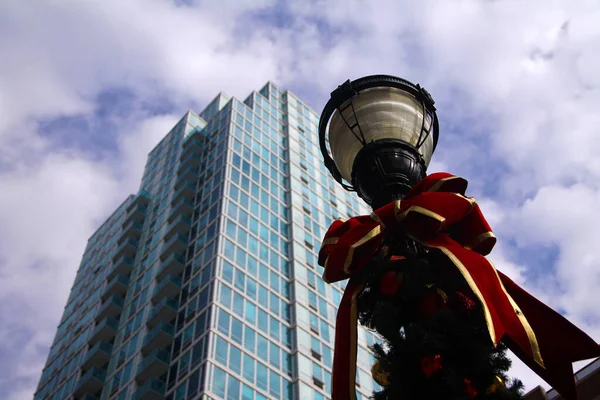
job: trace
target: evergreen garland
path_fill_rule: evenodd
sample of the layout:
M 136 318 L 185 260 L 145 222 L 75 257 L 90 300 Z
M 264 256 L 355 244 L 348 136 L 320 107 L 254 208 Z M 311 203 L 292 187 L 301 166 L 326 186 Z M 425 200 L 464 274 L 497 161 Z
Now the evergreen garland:
M 460 274 L 436 251 L 427 251 L 417 248 L 414 243 L 395 254 L 407 254 L 407 258 L 392 262 L 384 250 L 366 266 L 365 288 L 358 300 L 359 323 L 379 334 L 384 340 L 384 346 L 377 344 L 372 347 L 379 366 L 386 376 L 382 384 L 383 390 L 374 393 L 373 400 L 471 400 L 515 400 L 522 399 L 523 384 L 517 379 L 509 381 L 506 375 L 511 363 L 506 354 L 506 346 L 500 342 L 496 348 L 492 345 L 481 307 Z

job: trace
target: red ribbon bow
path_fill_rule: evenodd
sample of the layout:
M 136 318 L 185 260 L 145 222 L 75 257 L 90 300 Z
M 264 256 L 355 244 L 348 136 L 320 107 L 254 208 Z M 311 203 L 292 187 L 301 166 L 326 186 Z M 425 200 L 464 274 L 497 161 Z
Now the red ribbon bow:
M 435 173 L 424 178 L 400 201 L 393 202 L 377 210 L 369 216 L 357 216 L 345 222 L 338 220 L 333 223 L 326 234 L 319 255 L 319 264 L 325 267 L 323 278 L 328 283 L 349 279 L 337 313 L 332 382 L 332 400 L 356 400 L 355 386 L 357 339 L 357 298 L 364 288 L 364 282 L 355 275 L 378 250 L 384 239 L 384 231 L 392 232 L 402 228 L 404 233 L 427 248 L 440 250 L 464 278 L 482 306 L 491 340 L 495 345 L 502 339 L 519 358 L 568 400 L 575 400 L 577 396 L 573 377 L 572 362 L 600 356 L 600 346 L 586 334 L 560 315 L 522 289 L 485 259 L 497 241 L 474 199 L 465 197 L 467 180 L 447 173 Z

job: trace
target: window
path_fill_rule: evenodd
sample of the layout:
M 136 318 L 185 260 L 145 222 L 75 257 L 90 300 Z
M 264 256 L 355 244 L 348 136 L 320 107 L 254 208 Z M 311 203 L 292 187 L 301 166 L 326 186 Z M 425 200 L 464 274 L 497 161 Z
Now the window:
M 227 365 L 227 357 L 228 345 L 226 341 L 220 337 L 217 336 L 217 338 L 215 344 L 215 359 L 220 363 L 225 366 Z
M 195 372 L 191 374 L 188 380 L 189 383 L 187 393 L 187 398 L 193 398 L 198 392 L 202 390 L 203 382 L 202 383 L 203 369 L 199 367 Z
M 281 358 L 281 349 L 275 344 L 271 342 L 269 348 L 269 361 L 270 365 L 278 369 L 282 368 L 281 367 L 280 356 Z
M 254 352 L 256 351 L 256 335 L 255 331 L 251 328 L 247 326 L 244 326 L 244 345 L 245 349 Z
M 323 369 L 317 364 L 313 362 L 313 381 L 319 388 L 323 389 L 324 387 L 324 382 Z
M 217 367 L 214 367 L 213 376 L 213 387 L 212 391 L 217 395 L 224 397 L 225 395 L 226 379 L 227 375 L 223 370 Z
M 233 243 L 229 240 L 225 239 L 224 242 L 224 252 L 225 256 L 231 260 L 235 260 L 234 255 L 235 247 Z
M 243 315 L 243 307 L 244 301 L 243 297 L 239 294 L 235 292 L 233 294 L 233 308 L 234 314 L 239 316 Z
M 238 343 L 238 344 L 242 344 L 242 337 L 243 325 L 241 321 L 234 317 L 232 317 L 231 335 L 232 339 Z
M 252 303 L 246 300 L 245 318 L 248 322 L 254 325 L 256 322 L 256 306 Z
M 238 348 L 234 346 L 230 346 L 229 361 L 229 368 L 233 371 L 238 374 L 241 374 L 241 359 L 242 353 Z
M 232 290 L 228 287 L 224 285 L 220 285 L 221 292 L 220 295 L 220 303 L 224 306 L 230 308 L 231 308 L 231 306 Z
M 218 330 L 222 333 L 228 336 L 229 335 L 229 331 L 230 315 L 224 311 L 223 310 L 219 310 L 218 326 Z
M 310 328 L 314 333 L 319 334 L 319 319 L 316 315 L 311 312 L 310 313 Z
M 257 296 L 257 292 L 256 287 L 257 284 L 255 280 L 248 278 L 246 284 L 246 293 L 248 297 L 254 300 L 256 300 Z
M 268 372 L 268 368 L 259 362 L 257 362 L 256 369 L 256 383 L 258 387 L 266 391 L 268 390 L 267 388 Z
M 243 377 L 251 382 L 254 382 L 254 380 L 255 360 L 250 356 L 244 353 L 243 356 Z
M 242 400 L 253 400 L 254 392 L 250 387 L 244 384 L 242 386 Z
M 273 371 L 270 371 L 269 381 L 269 393 L 277 398 L 281 397 L 280 396 L 280 389 L 281 379 L 279 375 Z

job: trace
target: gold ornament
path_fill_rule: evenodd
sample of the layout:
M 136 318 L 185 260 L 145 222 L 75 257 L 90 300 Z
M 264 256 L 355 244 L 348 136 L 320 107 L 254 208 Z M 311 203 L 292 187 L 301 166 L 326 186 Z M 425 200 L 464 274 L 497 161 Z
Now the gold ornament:
M 504 382 L 501 377 L 497 376 L 495 378 L 495 382 L 487 388 L 487 393 L 494 393 L 498 391 L 506 389 L 505 388 L 505 386 Z
M 372 367 L 371 371 L 373 378 L 379 385 L 384 386 L 385 386 L 390 384 L 389 377 L 389 372 L 385 371 L 378 360 L 376 360 Z

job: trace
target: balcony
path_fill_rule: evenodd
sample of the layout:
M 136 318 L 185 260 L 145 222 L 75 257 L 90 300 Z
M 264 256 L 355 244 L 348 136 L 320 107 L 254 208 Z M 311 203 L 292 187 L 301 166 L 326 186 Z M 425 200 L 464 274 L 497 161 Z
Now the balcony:
M 143 224 L 140 222 L 132 220 L 126 224 L 123 225 L 122 232 L 122 237 L 129 237 L 138 240 L 141 236 L 143 229 Z
M 147 320 L 147 325 L 152 328 L 161 322 L 167 322 L 173 319 L 177 314 L 179 304 L 177 300 L 173 299 L 164 298 L 156 304 L 152 309 L 149 314 Z
M 106 300 L 109 296 L 116 295 L 125 296 L 130 280 L 126 275 L 121 274 L 117 274 L 109 280 L 107 284 L 103 295 L 101 300 Z
M 139 243 L 138 241 L 132 238 L 126 238 L 121 242 L 117 248 L 113 257 L 113 260 L 118 258 L 122 256 L 126 256 L 133 257 L 137 250 Z
M 189 151 L 184 151 L 181 158 L 180 159 L 180 168 L 182 169 L 188 167 L 194 167 L 196 168 L 200 166 L 201 161 L 201 157 L 200 152 L 192 151 L 187 150 Z
M 98 321 L 104 318 L 109 317 L 114 317 L 118 316 L 121 312 L 124 304 L 124 300 L 121 296 L 117 295 L 113 295 L 103 302 L 98 311 L 96 315 L 96 320 Z
M 203 147 L 203 145 L 201 141 L 196 137 L 192 138 L 190 138 L 184 142 L 183 147 L 181 158 L 185 158 L 189 154 L 194 152 L 199 153 L 200 153 Z
M 168 237 L 175 233 L 180 234 L 187 233 L 191 227 L 191 218 L 183 215 L 179 215 L 173 220 L 170 223 L 167 227 L 165 237 Z
M 156 349 L 160 349 L 170 345 L 173 339 L 175 329 L 173 325 L 163 322 L 155 327 L 146 334 L 142 348 L 142 353 L 147 354 Z
M 179 254 L 174 252 L 169 255 L 161 264 L 157 274 L 156 279 L 160 281 L 167 273 L 171 273 L 177 275 L 183 270 L 185 263 L 184 257 Z
M 113 345 L 104 341 L 99 341 L 89 349 L 84 358 L 82 364 L 82 368 L 86 370 L 92 367 L 101 367 L 105 365 L 110 359 L 111 354 Z
M 169 239 L 164 242 L 161 251 L 160 255 L 161 259 L 165 258 L 169 255 L 174 252 L 179 253 L 183 253 L 187 249 L 188 243 L 188 239 L 187 235 L 179 234 L 175 234 Z
M 199 168 L 189 166 L 178 171 L 176 181 L 185 180 L 195 182 L 197 179 L 199 175 Z
M 119 322 L 116 318 L 105 318 L 97 324 L 90 337 L 88 341 L 90 345 L 95 345 L 97 342 L 102 341 L 109 342 L 116 334 L 118 328 Z
M 124 225 L 132 221 L 142 222 L 145 218 L 147 210 L 147 205 L 139 204 L 134 203 L 128 208 L 123 224 Z
M 112 279 L 118 275 L 126 275 L 130 273 L 133 269 L 134 261 L 133 257 L 126 255 L 119 257 L 119 258 L 115 257 L 113 263 L 113 267 L 109 275 L 108 274 L 108 279 Z
M 144 383 L 143 385 L 138 388 L 133 397 L 133 400 L 164 400 L 164 396 L 166 387 L 165 383 L 157 379 L 153 378 Z
M 136 378 L 137 382 L 143 382 L 149 379 L 149 378 L 158 377 L 165 373 L 168 369 L 170 358 L 170 353 L 163 349 L 156 349 L 144 358 L 138 368 Z
M 192 214 L 194 209 L 194 203 L 190 199 L 182 198 L 178 200 L 176 198 L 172 203 L 170 216 L 169 217 L 169 221 L 174 219 L 180 215 L 184 215 L 188 216 Z
M 168 274 L 165 278 L 160 281 L 154 292 L 152 299 L 152 303 L 157 303 L 165 297 L 172 297 L 179 293 L 181 289 L 181 285 L 182 281 L 181 278 L 173 274 Z
M 86 394 L 95 394 L 101 390 L 106 376 L 106 370 L 99 368 L 93 367 L 82 376 L 78 382 L 76 386 L 74 391 L 76 396 L 82 396 Z
M 143 190 L 140 190 L 126 210 L 127 212 L 131 211 L 134 207 L 139 205 L 143 206 L 147 206 L 150 200 L 150 195 L 147 191 Z
M 195 196 L 197 187 L 196 186 L 195 181 L 183 180 L 178 180 L 174 187 L 175 192 L 172 199 L 186 198 L 191 199 Z

